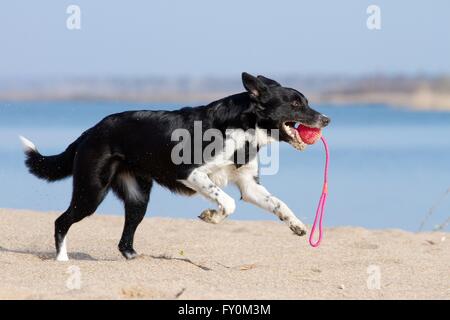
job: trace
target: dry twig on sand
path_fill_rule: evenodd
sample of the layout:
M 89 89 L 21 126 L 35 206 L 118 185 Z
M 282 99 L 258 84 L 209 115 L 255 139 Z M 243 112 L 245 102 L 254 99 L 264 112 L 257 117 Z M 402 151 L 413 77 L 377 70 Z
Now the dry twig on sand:
M 419 232 L 422 231 L 426 223 L 436 210 L 443 201 L 450 193 L 450 188 L 448 188 L 444 194 L 438 199 L 428 211 L 421 223 L 418 230 Z M 436 228 L 434 229 L 435 231 L 444 229 L 448 224 L 450 221 L 450 216 L 448 219 L 441 224 Z

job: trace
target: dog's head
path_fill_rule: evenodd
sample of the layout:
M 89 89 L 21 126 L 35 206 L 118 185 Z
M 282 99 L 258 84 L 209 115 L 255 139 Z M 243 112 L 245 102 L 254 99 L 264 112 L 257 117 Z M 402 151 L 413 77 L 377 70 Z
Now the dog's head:
M 306 126 L 314 128 L 324 128 L 329 124 L 330 119 L 324 115 L 316 111 L 309 107 L 308 101 L 304 95 L 295 89 L 284 87 L 275 81 L 262 76 L 255 77 L 249 74 L 244 72 L 242 76 L 243 85 L 250 95 L 255 104 L 255 111 L 258 117 L 258 126 L 265 129 L 279 129 L 279 140 L 287 142 L 296 148 L 302 150 L 307 146 L 301 139 L 296 129 L 295 129 L 299 123 Z

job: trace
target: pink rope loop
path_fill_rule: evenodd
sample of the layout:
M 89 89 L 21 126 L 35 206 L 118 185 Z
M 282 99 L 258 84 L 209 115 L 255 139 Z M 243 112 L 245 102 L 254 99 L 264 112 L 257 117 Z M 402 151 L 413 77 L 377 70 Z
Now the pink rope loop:
M 322 239 L 323 230 L 322 226 L 323 218 L 325 210 L 325 206 L 328 193 L 328 176 L 329 156 L 329 152 L 328 145 L 324 137 L 320 137 L 324 145 L 326 155 L 324 175 L 324 180 L 322 192 L 318 205 L 314 221 L 309 238 L 309 242 L 312 247 L 318 247 Z M 319 224 L 319 233 L 318 238 L 316 242 L 314 242 L 314 235 L 316 228 L 318 222 Z

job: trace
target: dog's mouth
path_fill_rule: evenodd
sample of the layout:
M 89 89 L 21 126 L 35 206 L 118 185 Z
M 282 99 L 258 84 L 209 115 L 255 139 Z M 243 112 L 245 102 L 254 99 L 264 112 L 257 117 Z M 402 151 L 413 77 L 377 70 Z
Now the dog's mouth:
M 305 149 L 307 145 L 307 144 L 303 142 L 297 130 L 298 125 L 300 124 L 299 122 L 291 121 L 287 121 L 282 123 L 281 128 L 282 132 L 285 134 L 287 142 L 295 148 L 301 151 Z

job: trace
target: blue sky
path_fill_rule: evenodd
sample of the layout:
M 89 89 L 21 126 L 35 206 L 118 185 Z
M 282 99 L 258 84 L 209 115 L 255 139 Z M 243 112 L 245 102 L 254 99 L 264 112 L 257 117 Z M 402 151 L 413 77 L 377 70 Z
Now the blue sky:
M 232 76 L 244 71 L 274 75 L 291 73 L 308 75 L 321 74 L 358 74 L 378 72 L 391 73 L 450 73 L 450 0 L 420 1 L 370 1 L 358 0 L 336 1 L 306 1 L 292 0 L 288 1 L 240 0 L 215 1 L 201 0 L 121 1 L 91 0 L 53 1 L 49 0 L 31 1 L 16 0 L 2 3 L 0 13 L 0 36 L 1 42 L 0 77 L 69 76 L 81 76 L 85 75 L 104 76 L 186 75 L 193 76 L 218 75 Z M 366 9 L 371 3 L 381 7 L 382 30 L 371 31 L 366 28 Z M 66 7 L 71 4 L 80 5 L 82 30 L 70 31 L 66 28 Z

